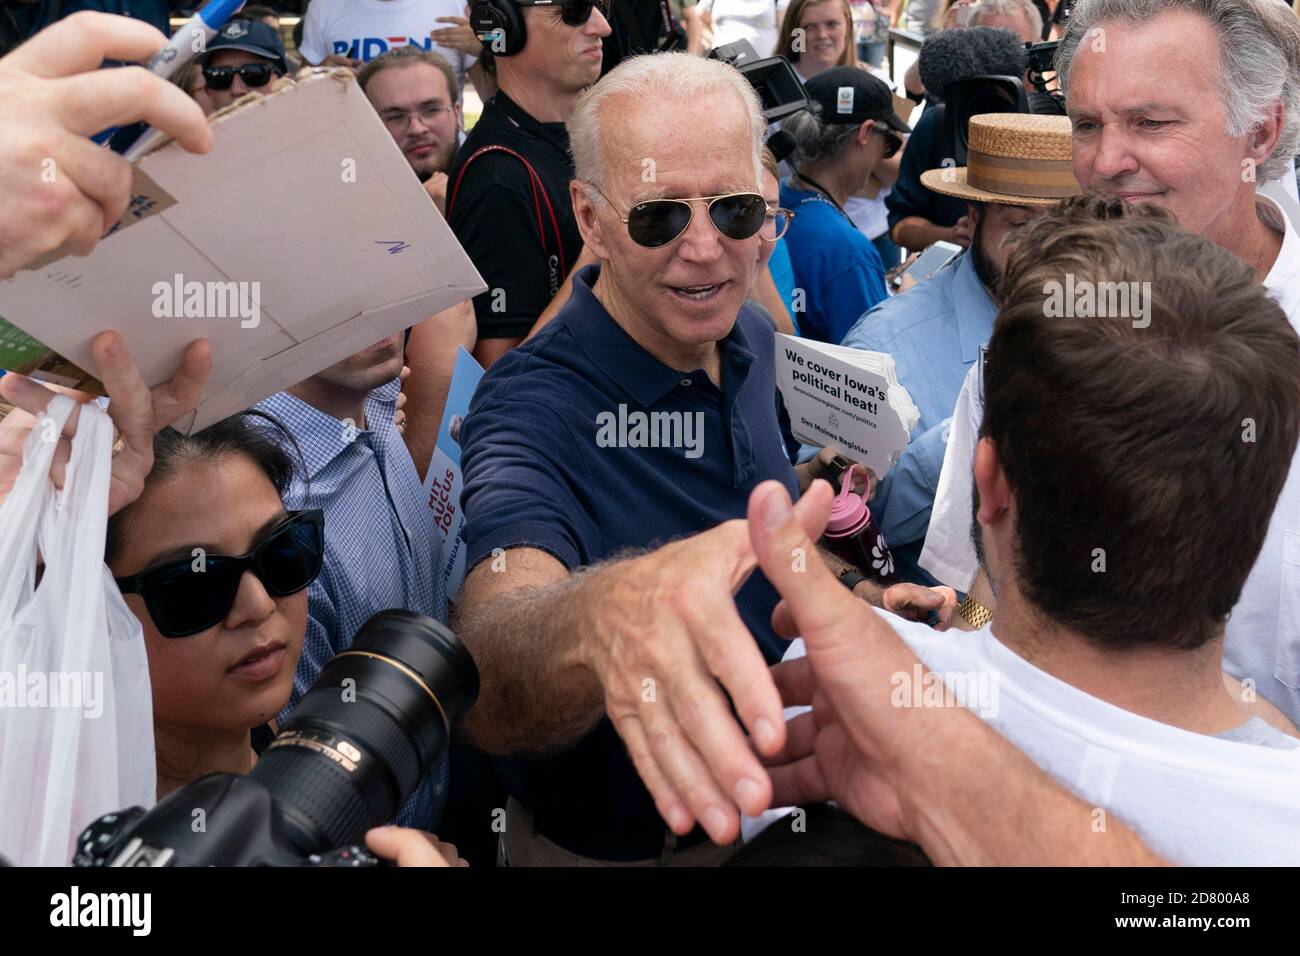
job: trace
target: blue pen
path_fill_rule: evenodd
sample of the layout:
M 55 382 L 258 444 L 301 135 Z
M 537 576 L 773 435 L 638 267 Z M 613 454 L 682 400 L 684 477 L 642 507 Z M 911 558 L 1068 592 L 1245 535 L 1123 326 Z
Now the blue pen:
M 164 78 L 169 78 L 181 67 L 206 50 L 207 41 L 217 34 L 243 5 L 245 0 L 211 0 L 172 35 L 167 45 L 150 59 L 147 66 L 150 71 Z
M 209 40 L 220 32 L 232 17 L 244 4 L 244 0 L 211 0 L 172 35 L 167 44 L 152 57 L 146 66 L 151 72 L 167 80 L 183 66 L 205 51 Z M 165 138 L 157 129 L 148 129 L 123 154 L 128 161 L 134 160 Z

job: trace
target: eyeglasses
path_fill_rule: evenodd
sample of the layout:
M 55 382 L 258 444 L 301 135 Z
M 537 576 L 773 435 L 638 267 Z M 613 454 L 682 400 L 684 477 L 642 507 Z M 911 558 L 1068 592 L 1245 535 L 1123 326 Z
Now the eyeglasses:
M 643 247 L 656 248 L 674 241 L 684 233 L 693 219 L 694 203 L 707 202 L 709 218 L 717 230 L 727 238 L 738 240 L 750 239 L 762 229 L 768 214 L 768 206 L 760 194 L 747 192 L 685 199 L 654 199 L 636 204 L 620 221 L 626 225 L 632 240 Z M 597 187 L 592 184 L 609 205 L 617 210 L 617 206 Z
M 275 76 L 280 73 L 272 63 L 251 63 L 237 66 L 204 67 L 202 71 L 208 88 L 217 91 L 225 91 L 231 88 L 235 75 L 239 75 L 248 88 L 259 88 L 266 85 Z
M 882 135 L 886 142 L 885 151 L 883 155 L 883 159 L 888 159 L 897 154 L 904 144 L 902 138 L 895 133 L 880 126 L 875 126 L 874 130 Z
M 610 11 L 610 0 L 516 0 L 518 6 L 559 6 L 561 10 L 561 21 L 570 26 L 581 26 L 587 23 L 593 8 L 599 10 L 604 18 L 609 19 Z
M 323 511 L 317 509 L 290 512 L 288 518 L 269 532 L 245 556 L 208 555 L 192 558 L 181 558 L 128 577 L 114 579 L 123 594 L 140 594 L 158 631 L 166 638 L 181 638 L 204 631 L 222 621 L 233 607 L 244 571 L 251 571 L 272 596 L 284 597 L 305 589 L 319 574 L 323 561 Z
M 386 111 L 380 115 L 381 120 L 390 131 L 397 132 L 402 132 L 409 128 L 410 122 L 413 117 L 418 117 L 425 127 L 430 127 L 437 121 L 441 114 L 454 112 L 454 107 L 448 106 L 424 106 L 416 110 L 410 111 Z
M 780 207 L 768 206 L 763 226 L 760 233 L 760 238 L 767 242 L 775 242 L 781 238 L 787 230 L 796 214 L 792 211 Z

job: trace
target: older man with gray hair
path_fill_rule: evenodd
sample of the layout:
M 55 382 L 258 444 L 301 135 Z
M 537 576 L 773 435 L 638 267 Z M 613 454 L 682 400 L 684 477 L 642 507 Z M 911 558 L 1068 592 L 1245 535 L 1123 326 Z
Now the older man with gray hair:
M 1082 188 L 1168 208 L 1183 227 L 1208 238 L 1244 260 L 1300 329 L 1300 234 L 1283 208 L 1256 185 L 1292 176 L 1300 133 L 1300 24 L 1281 0 L 1082 0 L 1075 8 L 1057 58 L 1073 129 L 1073 170 Z M 1294 465 L 1274 511 L 1267 538 L 1226 627 L 1224 667 L 1248 702 L 1260 696 L 1300 722 L 1300 469 Z M 994 597 L 976 576 L 978 565 L 969 534 L 971 515 L 971 465 L 982 415 L 976 366 L 959 396 L 921 565 L 943 582 L 972 592 L 961 612 L 970 624 L 986 620 Z M 1270 427 L 1265 409 L 1242 408 L 1241 434 L 1231 440 L 1253 441 L 1256 429 Z M 1206 448 L 1205 481 L 1213 483 L 1219 462 L 1212 448 Z M 1113 569 L 1124 543 L 1115 541 L 1108 556 Z
M 739 810 L 754 814 L 768 805 L 772 783 L 749 742 L 770 756 L 785 742 L 781 700 L 768 669 L 787 645 L 771 628 L 776 593 L 756 567 L 743 520 L 749 494 L 762 480 L 776 479 L 794 496 L 800 485 L 776 409 L 774 331 L 767 319 L 745 304 L 764 242 L 775 238 L 775 212 L 760 195 L 762 117 L 757 96 L 738 71 L 722 63 L 679 53 L 629 58 L 582 96 L 568 125 L 576 169 L 570 195 L 584 242 L 598 262 L 577 272 L 570 301 L 540 333 L 493 365 L 476 394 L 462 429 L 468 573 L 461 593 L 457 630 L 479 663 L 483 691 L 464 728 L 472 741 L 489 752 L 515 757 L 497 765 L 510 796 L 500 851 L 509 864 L 710 864 L 723 858 L 739 833 Z M 904 585 L 862 596 L 918 617 L 956 604 L 933 590 Z
M 1007 29 L 1018 35 L 1027 43 L 1036 43 L 1042 39 L 1043 25 L 1042 14 L 1031 0 L 980 0 L 971 9 L 967 23 L 968 27 L 981 26 Z

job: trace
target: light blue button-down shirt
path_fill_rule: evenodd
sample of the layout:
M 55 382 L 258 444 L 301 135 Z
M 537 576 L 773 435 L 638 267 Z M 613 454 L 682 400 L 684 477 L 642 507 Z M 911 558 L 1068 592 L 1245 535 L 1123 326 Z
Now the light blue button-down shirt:
M 257 408 L 283 422 L 301 450 L 306 475 L 297 469 L 284 501 L 289 509 L 320 508 L 325 511 L 325 558 L 321 573 L 309 588 L 307 633 L 296 673 L 291 701 L 279 717 L 282 725 L 330 658 L 349 647 L 356 633 L 375 613 L 394 608 L 409 609 L 447 623 L 447 608 L 441 546 L 425 506 L 418 473 L 394 420 L 400 382 L 396 379 L 372 391 L 365 404 L 365 428 L 338 419 L 283 391 L 258 404 Z M 446 797 L 446 757 L 429 780 L 420 785 L 396 818 L 399 824 L 431 830 L 436 824 Z
M 988 341 L 998 309 L 978 277 L 970 254 L 962 254 L 934 275 L 904 293 L 887 300 L 863 315 L 844 338 L 842 345 L 893 355 L 897 376 L 920 411 L 920 419 L 902 456 L 881 482 L 870 508 L 905 577 L 930 583 L 932 579 L 916 564 L 926 533 L 946 447 L 948 423 L 967 372 L 978 359 L 980 347 Z

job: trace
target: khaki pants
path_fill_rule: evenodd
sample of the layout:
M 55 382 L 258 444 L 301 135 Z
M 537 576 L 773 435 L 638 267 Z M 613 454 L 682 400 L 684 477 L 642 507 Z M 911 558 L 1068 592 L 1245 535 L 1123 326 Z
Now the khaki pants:
M 683 850 L 676 850 L 676 836 L 666 829 L 665 848 L 659 857 L 637 861 L 607 861 L 583 856 L 564 849 L 536 831 L 531 813 L 513 798 L 508 798 L 506 812 L 506 827 L 500 838 L 497 865 L 519 867 L 538 866 L 635 867 L 669 866 L 674 867 L 705 867 L 718 866 L 735 852 L 740 843 L 722 847 L 707 841 Z

